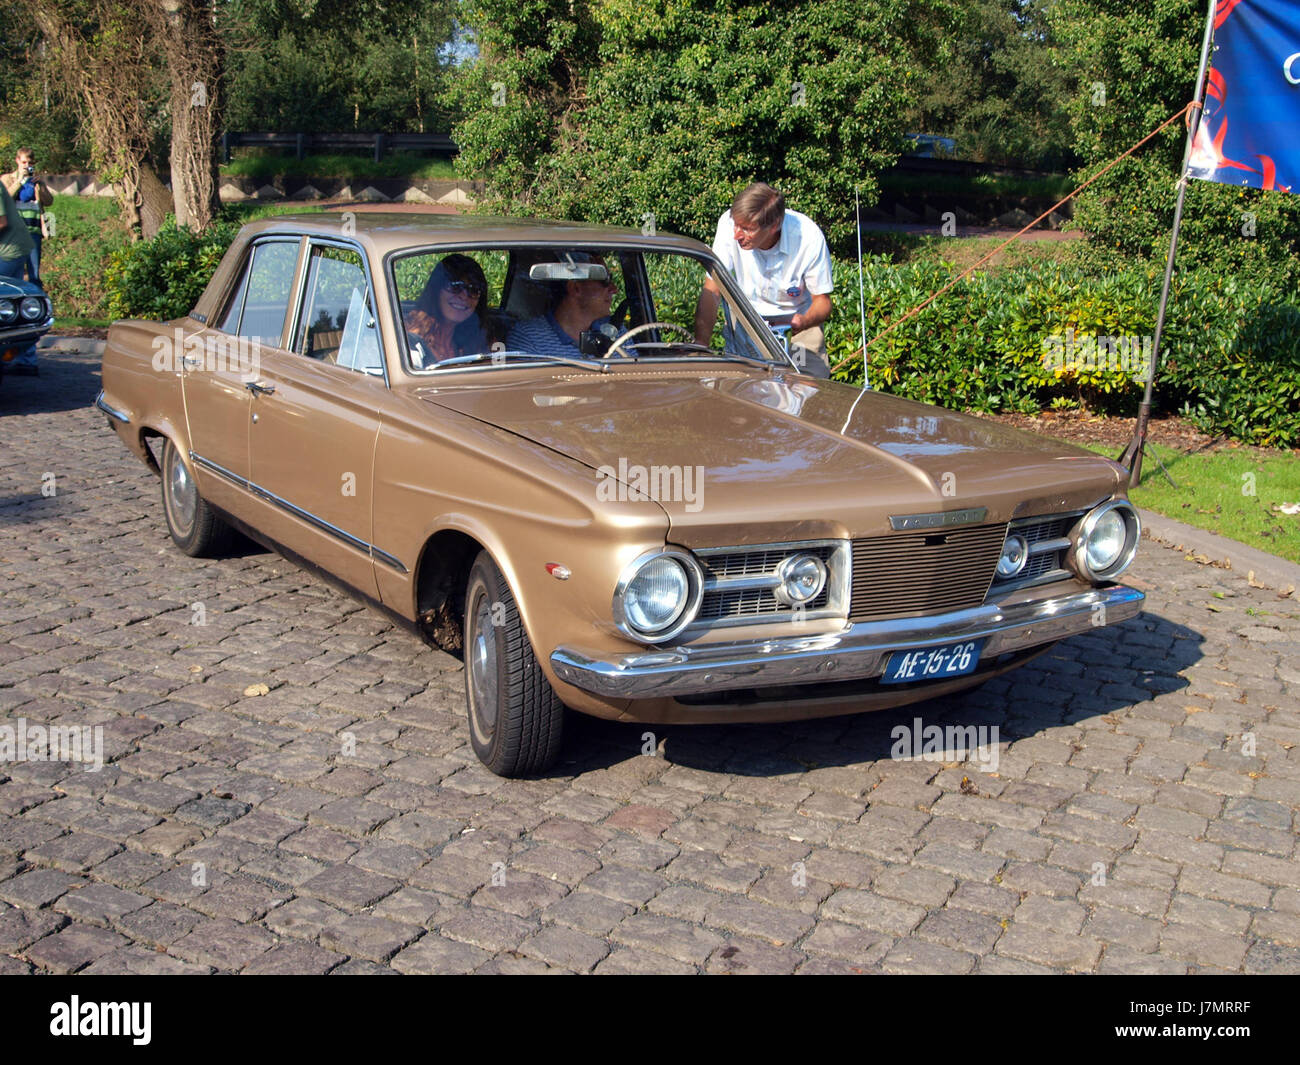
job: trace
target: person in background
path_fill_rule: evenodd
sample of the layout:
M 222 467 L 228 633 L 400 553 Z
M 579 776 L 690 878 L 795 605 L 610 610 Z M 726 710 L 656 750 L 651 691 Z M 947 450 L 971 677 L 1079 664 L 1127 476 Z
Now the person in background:
M 13 199 L 0 182 L 0 278 L 22 281 L 30 265 L 29 259 L 34 247 L 33 241 Z M 6 372 L 18 376 L 38 376 L 35 344 L 33 343 L 15 356 L 15 360 L 7 365 Z
M 823 324 L 831 313 L 832 274 L 830 253 L 822 230 L 804 214 L 786 209 L 784 195 L 767 183 L 755 182 L 740 192 L 718 222 L 713 245 L 714 253 L 735 277 L 746 297 L 766 318 L 788 318 L 791 329 L 791 350 L 797 359 L 802 356 L 802 370 L 815 377 L 830 378 Z M 710 346 L 722 293 L 712 277 L 705 282 L 697 304 L 695 323 L 696 342 Z
M 488 351 L 486 307 L 487 285 L 484 273 L 478 263 L 466 255 L 455 253 L 446 256 L 436 265 L 414 306 L 405 319 L 408 334 L 414 342 L 410 346 L 415 369 L 426 368 L 453 357 Z
M 16 154 L 16 170 L 1 177 L 5 188 L 13 199 L 34 243 L 34 248 L 29 258 L 28 280 L 40 285 L 40 260 L 43 238 L 47 235 L 44 208 L 53 204 L 53 197 L 47 186 L 36 177 L 34 152 L 29 148 L 20 148 Z

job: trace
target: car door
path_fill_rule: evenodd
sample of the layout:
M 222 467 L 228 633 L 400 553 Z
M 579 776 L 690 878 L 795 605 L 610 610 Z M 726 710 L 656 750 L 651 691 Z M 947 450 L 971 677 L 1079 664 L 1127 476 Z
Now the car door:
M 286 348 L 265 353 L 252 392 L 249 432 L 250 482 L 275 513 L 267 516 L 267 534 L 367 595 L 378 598 L 371 557 L 373 456 L 388 386 L 368 269 L 361 249 L 348 243 L 309 238 L 301 289 Z
M 247 498 L 244 491 L 249 473 L 249 428 L 251 393 L 248 386 L 256 374 L 264 352 L 278 348 L 286 325 L 302 238 L 292 236 L 264 239 L 251 245 L 231 297 L 213 325 L 180 341 L 179 333 L 170 341 L 181 345 L 173 360 L 183 372 L 183 390 L 192 459 L 203 496 L 215 504 L 240 513 Z

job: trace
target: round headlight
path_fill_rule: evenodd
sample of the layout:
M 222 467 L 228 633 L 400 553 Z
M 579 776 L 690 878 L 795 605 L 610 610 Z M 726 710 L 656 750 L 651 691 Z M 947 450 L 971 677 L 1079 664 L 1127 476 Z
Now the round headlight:
M 1013 534 L 1006 539 L 1002 554 L 997 565 L 997 574 L 999 578 L 1006 579 L 1016 576 L 1023 570 L 1027 562 L 1028 554 L 1027 544 L 1023 537 Z
M 1140 538 L 1140 520 L 1136 511 L 1126 500 L 1115 500 L 1097 507 L 1085 516 L 1078 527 L 1073 555 L 1076 571 L 1089 580 L 1108 580 L 1117 576 L 1128 567 L 1135 555 Z
M 43 301 L 39 298 L 30 296 L 21 300 L 19 307 L 20 313 L 22 318 L 27 321 L 35 321 L 42 317 L 44 312 L 44 308 Z
M 0 324 L 8 324 L 14 321 L 18 315 L 18 308 L 12 300 L 4 299 L 0 301 Z
M 702 580 L 696 565 L 688 556 L 672 552 L 657 552 L 637 560 L 628 567 L 615 592 L 614 603 L 615 620 L 629 635 L 654 642 L 675 636 L 690 623 L 698 609 L 702 593 Z
M 1124 548 L 1126 536 L 1126 528 L 1122 516 L 1113 510 L 1106 513 L 1099 518 L 1087 539 L 1085 544 L 1088 566 L 1093 572 L 1102 572 L 1110 568 L 1120 556 Z
M 782 562 L 778 572 L 781 583 L 774 592 L 778 601 L 786 605 L 806 604 L 816 599 L 826 585 L 827 568 L 820 558 L 810 554 L 797 554 L 789 557 Z

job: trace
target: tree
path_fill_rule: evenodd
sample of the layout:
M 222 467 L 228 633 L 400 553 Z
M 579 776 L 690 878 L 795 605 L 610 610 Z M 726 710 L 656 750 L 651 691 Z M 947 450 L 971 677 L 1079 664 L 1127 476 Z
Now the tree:
M 325 131 L 352 129 L 404 132 L 447 131 L 450 122 L 440 103 L 445 65 L 441 50 L 451 37 L 456 0 L 400 0 L 343 3 L 333 0 L 228 0 L 223 13 L 222 32 L 227 57 L 225 104 L 229 128 L 242 130 Z
M 1073 86 L 1060 61 L 1060 48 L 1048 17 L 1051 0 L 978 0 L 961 8 L 960 17 L 947 39 L 947 61 L 932 65 L 922 73 L 918 104 L 908 119 L 916 131 L 955 137 L 961 157 L 1008 165 L 1055 169 L 1078 162 L 1072 150 L 1068 106 Z
M 27 8 L 73 88 L 89 128 L 93 156 L 108 178 L 118 185 L 123 219 L 131 233 L 151 238 L 167 214 L 170 197 L 153 168 L 145 161 L 151 139 L 149 115 L 157 84 L 156 56 L 147 28 L 137 8 L 115 4 L 108 0 L 28 0 Z
M 759 177 L 782 187 L 793 205 L 816 218 L 834 244 L 852 233 L 855 186 L 869 204 L 877 195 L 876 175 L 893 163 L 902 147 L 903 111 L 914 96 L 920 66 L 934 55 L 956 10 L 944 0 L 887 0 L 867 6 L 856 0 L 805 0 L 776 6 L 732 0 L 604 0 L 600 3 L 560 0 L 469 0 L 463 17 L 477 35 L 481 57 L 459 72 L 455 96 L 466 117 L 455 129 L 463 172 L 486 180 L 490 205 L 496 209 L 667 228 L 709 238 L 718 215 L 741 186 Z

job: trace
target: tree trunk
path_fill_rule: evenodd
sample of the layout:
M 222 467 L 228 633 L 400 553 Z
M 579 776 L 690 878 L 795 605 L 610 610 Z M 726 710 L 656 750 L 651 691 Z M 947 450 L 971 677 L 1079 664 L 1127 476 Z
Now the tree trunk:
M 173 203 L 173 195 L 166 187 L 152 168 L 147 165 L 140 165 L 137 198 L 140 228 L 143 239 L 148 240 L 154 236 L 172 209 Z
M 218 138 L 222 47 L 214 22 L 214 12 L 207 0 L 152 0 L 143 7 L 163 51 L 169 72 L 172 131 L 170 156 L 173 204 L 177 223 L 201 231 L 211 224 L 219 211 L 218 184 Z

